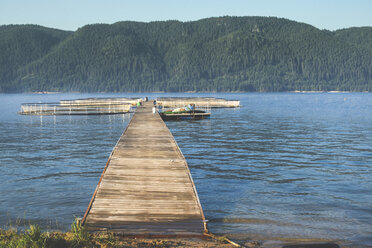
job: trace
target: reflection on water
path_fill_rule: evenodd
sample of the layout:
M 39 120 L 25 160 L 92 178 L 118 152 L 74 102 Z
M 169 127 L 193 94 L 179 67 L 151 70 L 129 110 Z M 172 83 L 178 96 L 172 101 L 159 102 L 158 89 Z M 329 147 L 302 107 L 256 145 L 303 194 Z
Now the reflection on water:
M 217 96 L 241 100 L 243 107 L 236 109 L 213 109 L 211 119 L 199 121 L 167 122 L 189 164 L 210 229 L 214 232 L 235 235 L 269 237 L 344 239 L 354 244 L 372 245 L 372 95 L 367 93 L 351 94 L 222 94 Z M 129 121 L 129 115 L 90 116 L 19 116 L 15 114 L 22 102 L 54 101 L 66 98 L 92 97 L 92 95 L 66 95 L 0 95 L 0 179 L 2 183 L 0 201 L 0 223 L 3 227 L 8 221 L 20 218 L 39 222 L 43 225 L 67 229 L 75 216 L 82 216 L 88 204 L 110 152 Z

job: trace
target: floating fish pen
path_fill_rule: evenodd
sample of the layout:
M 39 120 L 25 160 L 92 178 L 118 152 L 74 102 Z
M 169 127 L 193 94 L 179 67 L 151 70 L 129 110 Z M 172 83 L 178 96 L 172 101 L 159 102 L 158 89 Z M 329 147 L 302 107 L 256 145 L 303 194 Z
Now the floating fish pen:
M 232 108 L 239 107 L 240 105 L 240 101 L 238 100 L 228 100 L 220 98 L 204 97 L 174 97 L 170 98 L 162 97 L 161 98 L 157 98 L 157 104 L 162 106 L 165 107 L 177 107 L 186 106 L 190 104 L 195 104 L 195 106 L 207 106 L 213 108 Z
M 21 105 L 21 110 L 18 114 L 27 115 L 101 115 L 118 114 L 122 114 L 129 113 L 132 105 L 127 103 L 119 104 L 110 104 L 112 103 L 104 104 L 71 104 L 49 103 L 25 103 Z
M 59 101 L 61 106 L 69 105 L 67 106 L 76 105 L 94 105 L 96 106 L 101 105 L 105 105 L 112 104 L 110 105 L 119 104 L 129 104 L 133 106 L 134 106 L 138 103 L 136 102 L 141 102 L 144 100 L 140 98 L 84 98 L 84 99 L 64 100 Z

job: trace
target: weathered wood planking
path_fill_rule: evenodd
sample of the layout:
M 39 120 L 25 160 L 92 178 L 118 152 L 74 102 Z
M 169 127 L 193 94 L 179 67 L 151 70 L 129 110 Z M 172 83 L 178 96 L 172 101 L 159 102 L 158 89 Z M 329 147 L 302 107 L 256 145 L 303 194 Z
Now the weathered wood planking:
M 145 103 L 144 106 L 138 108 L 126 130 L 120 138 L 111 155 L 102 174 L 101 178 L 83 219 L 83 223 L 92 231 L 111 230 L 126 235 L 175 236 L 189 236 L 202 235 L 204 231 L 204 215 L 186 161 L 172 135 L 158 114 L 153 114 L 151 103 Z

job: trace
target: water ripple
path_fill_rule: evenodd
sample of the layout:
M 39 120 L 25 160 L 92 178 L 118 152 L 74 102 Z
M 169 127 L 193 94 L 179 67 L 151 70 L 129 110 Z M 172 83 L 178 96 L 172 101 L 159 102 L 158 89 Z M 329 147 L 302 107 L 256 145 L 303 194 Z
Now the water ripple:
M 244 107 L 233 110 L 220 109 L 212 111 L 212 119 L 199 122 L 171 122 L 167 123 L 188 161 L 207 218 L 213 220 L 210 224 L 212 231 L 223 233 L 251 233 L 308 238 L 348 239 L 364 245 L 372 245 L 372 238 L 366 238 L 371 227 L 371 214 L 365 206 L 372 206 L 372 151 L 372 135 L 371 94 L 350 94 L 346 97 L 351 102 L 345 102 L 343 95 L 316 94 L 312 95 L 300 94 L 246 94 L 240 99 Z

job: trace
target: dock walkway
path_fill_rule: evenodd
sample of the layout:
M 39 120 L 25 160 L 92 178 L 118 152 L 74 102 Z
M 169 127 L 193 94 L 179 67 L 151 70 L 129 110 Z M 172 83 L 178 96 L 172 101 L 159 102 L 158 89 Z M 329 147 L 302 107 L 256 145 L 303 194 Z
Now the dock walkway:
M 83 223 L 90 231 L 109 230 L 127 235 L 164 236 L 197 236 L 203 234 L 205 220 L 195 187 L 189 171 L 187 163 L 171 133 L 159 115 L 152 113 L 152 103 L 146 101 L 142 107 L 138 107 L 127 128 L 120 138 L 108 161 L 83 219 Z

